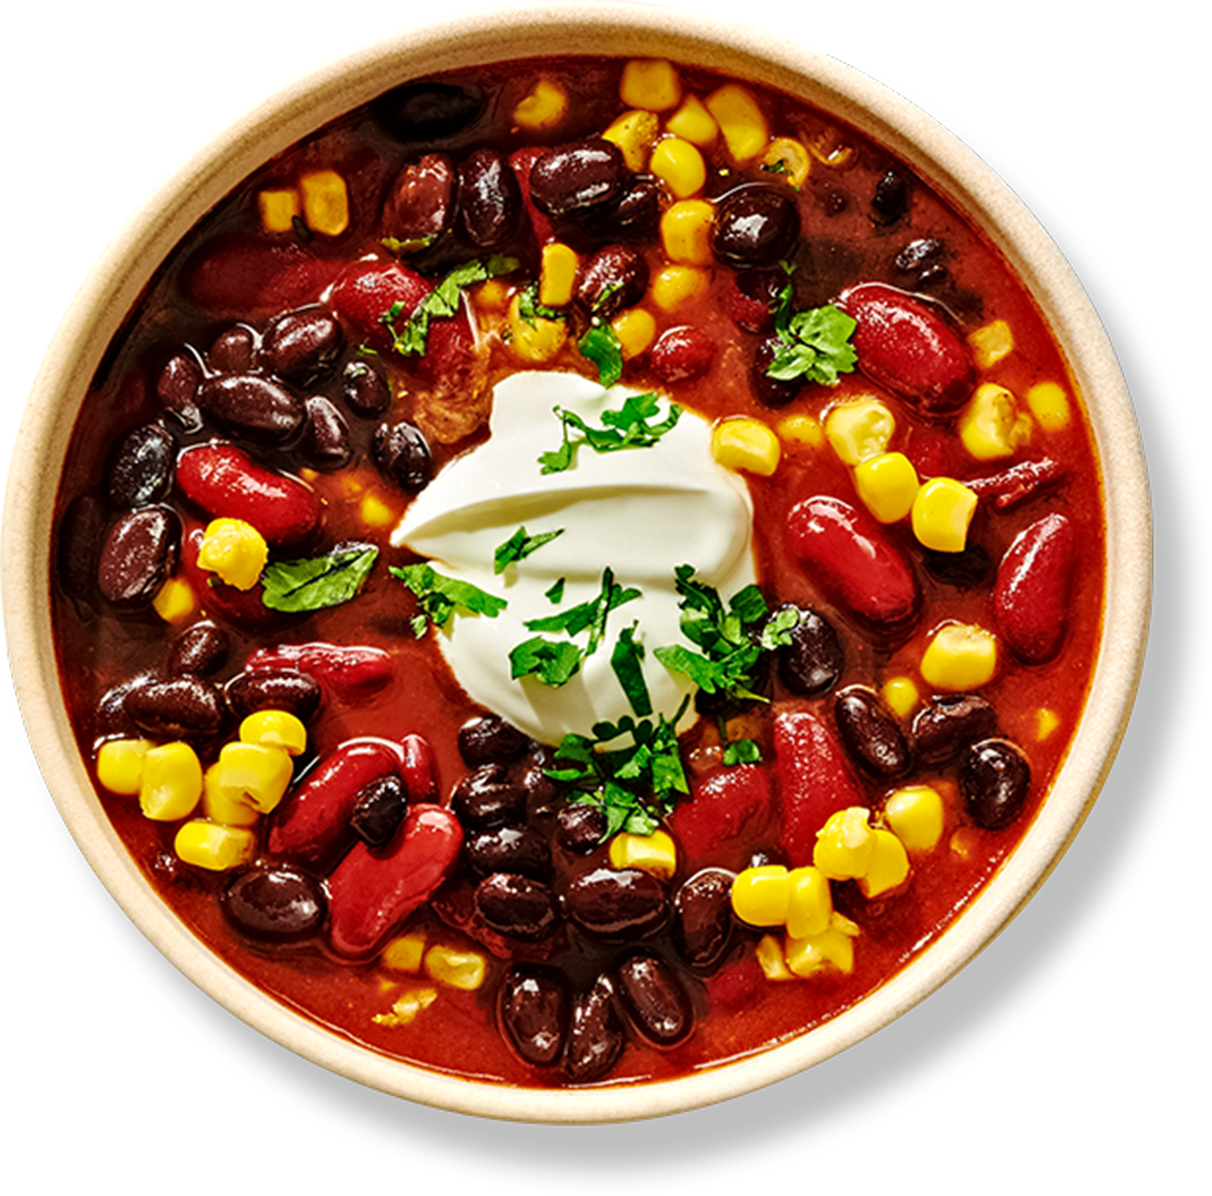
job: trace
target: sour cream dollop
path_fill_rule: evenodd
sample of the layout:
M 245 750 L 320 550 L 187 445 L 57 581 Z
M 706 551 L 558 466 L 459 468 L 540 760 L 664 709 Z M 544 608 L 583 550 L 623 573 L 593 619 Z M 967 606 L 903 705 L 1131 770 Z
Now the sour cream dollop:
M 606 389 L 576 374 L 526 371 L 496 386 L 488 441 L 450 463 L 417 498 L 391 536 L 391 543 L 430 559 L 437 571 L 507 600 L 508 606 L 495 619 L 458 610 L 437 638 L 457 680 L 473 699 L 541 742 L 556 744 L 568 733 L 588 734 L 595 723 L 634 713 L 609 661 L 620 631 L 635 624 L 634 640 L 645 649 L 642 665 L 654 710 L 671 719 L 694 684 L 656 661 L 652 650 L 663 645 L 690 645 L 680 633 L 675 568 L 691 564 L 698 580 L 715 587 L 725 599 L 756 579 L 751 547 L 752 505 L 744 482 L 713 459 L 709 423 L 688 411 L 651 447 L 601 453 L 580 442 L 571 469 L 543 475 L 538 458 L 561 445 L 563 429 L 554 407 L 568 408 L 596 428 L 604 410 L 618 410 L 633 391 L 619 387 Z M 538 634 L 524 623 L 551 616 L 599 595 L 607 566 L 620 586 L 639 588 L 641 596 L 610 611 L 602 643 L 565 685 L 553 689 L 533 677 L 511 678 L 510 650 Z M 494 573 L 494 554 L 522 526 L 531 537 L 562 529 L 562 533 L 498 575 Z M 563 593 L 554 604 L 547 593 L 563 578 Z M 588 636 L 583 632 L 571 641 L 584 648 Z M 661 399 L 660 418 L 668 413 L 668 401 Z M 561 633 L 543 632 L 555 640 L 568 638 Z

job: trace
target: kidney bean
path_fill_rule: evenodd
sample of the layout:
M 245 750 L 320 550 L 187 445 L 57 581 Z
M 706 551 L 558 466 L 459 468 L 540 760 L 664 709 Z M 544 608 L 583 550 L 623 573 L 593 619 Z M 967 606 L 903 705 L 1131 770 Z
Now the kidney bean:
M 517 224 L 521 208 L 521 197 L 516 178 L 506 158 L 497 150 L 481 146 L 461 162 L 458 171 L 459 212 L 458 223 L 463 236 L 478 249 L 490 249 L 499 245 L 510 236 Z
M 782 346 L 778 337 L 769 337 L 756 344 L 749 372 L 750 388 L 755 399 L 764 406 L 774 408 L 785 406 L 799 397 L 805 385 L 801 379 L 781 379 L 773 377 L 768 372 Z
M 903 775 L 911 764 L 911 750 L 903 732 L 876 692 L 864 686 L 854 685 L 838 693 L 834 702 L 834 718 L 843 744 L 850 756 L 865 772 L 876 778 L 887 779 Z
M 814 609 L 796 607 L 801 621 L 788 633 L 791 642 L 777 649 L 777 661 L 779 677 L 783 685 L 793 693 L 803 696 L 816 696 L 826 693 L 835 686 L 841 675 L 845 662 L 844 648 L 833 625 Z
M 307 386 L 330 369 L 343 347 L 344 335 L 340 325 L 325 308 L 316 305 L 286 313 L 276 318 L 267 328 L 261 344 L 260 357 L 265 366 L 280 378 L 300 386 Z
M 410 734 L 403 737 L 401 741 L 402 760 L 401 767 L 401 776 L 406 786 L 409 799 L 415 802 L 427 802 L 437 798 L 437 768 L 429 741 L 420 735 Z
M 191 352 L 183 352 L 174 355 L 166 362 L 156 380 L 155 391 L 161 405 L 188 430 L 195 430 L 201 427 L 202 417 L 197 398 L 204 372 L 200 360 Z
M 1000 563 L 993 595 L 995 618 L 1003 640 L 1016 658 L 1028 665 L 1043 664 L 1054 658 L 1059 651 L 1066 632 L 1070 591 L 1075 567 L 1075 535 L 1071 522 L 1063 514 L 1053 513 L 1036 520 L 1017 536 Z
M 458 735 L 458 748 L 463 759 L 470 767 L 490 763 L 507 763 L 517 760 L 529 750 L 531 742 L 528 737 L 496 715 L 488 714 L 468 721 L 460 729 Z
M 452 795 L 451 806 L 466 826 L 480 829 L 503 825 L 518 825 L 524 821 L 526 814 L 527 796 L 524 788 L 507 780 L 503 771 L 494 765 L 478 769 L 466 777 L 456 786 Z
M 502 981 L 498 996 L 498 1019 L 506 1040 L 523 1060 L 531 1065 L 544 1067 L 556 1064 L 563 1053 L 568 1022 L 568 996 L 566 984 L 562 977 L 552 972 L 520 963 L 510 968 Z
M 121 517 L 109 530 L 100 551 L 97 568 L 97 587 L 103 598 L 119 609 L 136 610 L 148 607 L 171 573 L 179 557 L 182 533 L 181 523 L 175 512 L 168 508 L 154 506 L 140 508 Z
M 294 670 L 260 669 L 239 674 L 230 679 L 225 688 L 225 695 L 231 709 L 241 719 L 261 710 L 281 710 L 294 715 L 306 724 L 313 718 L 320 704 L 322 693 L 319 683 L 308 674 Z
M 870 203 L 870 212 L 872 221 L 879 226 L 888 226 L 903 218 L 908 212 L 911 200 L 911 193 L 909 181 L 904 175 L 891 169 L 877 181 Z
M 798 503 L 787 515 L 787 533 L 792 551 L 826 593 L 871 633 L 891 638 L 905 633 L 918 617 L 921 601 L 920 589 L 913 570 L 881 526 L 864 513 L 842 500 L 827 496 L 817 496 Z
M 445 154 L 429 153 L 404 168 L 394 182 L 383 212 L 383 227 L 387 234 L 401 242 L 410 250 L 418 250 L 433 244 L 449 230 L 453 222 L 457 181 L 453 163 Z
M 350 828 L 359 840 L 371 847 L 387 847 L 404 819 L 408 803 L 408 796 L 405 785 L 399 777 L 389 773 L 370 782 L 358 793 L 349 821 Z
M 574 291 L 574 300 L 587 317 L 608 320 L 625 308 L 635 305 L 643 298 L 648 285 L 649 271 L 646 258 L 638 249 L 627 245 L 611 245 L 601 249 L 582 261 L 578 271 Z
M 344 468 L 351 460 L 353 453 L 349 427 L 344 417 L 330 400 L 323 396 L 313 396 L 306 401 L 306 427 L 304 441 L 304 452 L 311 464 L 319 470 L 334 471 Z
M 700 871 L 684 882 L 675 896 L 673 927 L 674 940 L 682 957 L 691 968 L 702 973 L 714 971 L 726 953 L 731 941 L 733 926 L 730 891 L 736 874 L 723 868 L 711 867 Z
M 409 83 L 393 89 L 374 102 L 375 119 L 389 135 L 402 142 L 425 142 L 447 137 L 470 127 L 483 113 L 486 101 L 480 91 L 454 84 L 439 82 Z
M 945 763 L 955 758 L 967 744 L 996 735 L 998 719 L 994 708 L 984 699 L 974 694 L 949 694 L 935 697 L 915 715 L 911 731 L 915 755 L 922 764 L 934 765 Z
M 786 274 L 779 270 L 744 270 L 730 274 L 725 285 L 725 309 L 736 324 L 747 332 L 763 333 L 772 331 L 775 311 L 781 291 L 788 281 Z
M 550 217 L 579 216 L 593 209 L 617 201 L 622 195 L 629 174 L 622 153 L 616 145 L 597 137 L 554 147 L 537 158 L 530 172 L 530 197 L 539 211 Z
M 79 495 L 70 503 L 60 524 L 57 551 L 57 577 L 64 590 L 74 598 L 87 599 L 92 597 L 97 585 L 100 554 L 105 537 L 108 517 L 101 503 L 89 495 Z
M 835 303 L 858 323 L 851 339 L 859 368 L 875 382 L 902 397 L 926 416 L 939 417 L 951 414 L 971 396 L 972 365 L 963 342 L 945 318 L 933 308 L 898 289 L 883 283 L 867 282 L 847 289 Z
M 428 441 L 419 428 L 407 421 L 400 421 L 394 424 L 382 424 L 375 434 L 371 448 L 381 474 L 408 493 L 415 494 L 427 486 L 433 475 L 433 461 Z
M 532 199 L 530 186 L 531 174 L 534 165 L 547 151 L 547 147 L 529 146 L 514 151 L 509 157 L 509 163 L 518 185 L 522 200 L 522 211 L 531 228 L 535 242 L 540 245 L 546 244 L 555 238 L 551 219 L 537 208 Z
M 542 938 L 555 926 L 557 914 L 554 895 L 546 883 L 524 875 L 504 872 L 494 872 L 480 881 L 475 890 L 474 901 L 477 912 L 490 929 L 509 938 L 532 941 Z
M 433 284 L 419 274 L 393 260 L 385 262 L 358 263 L 348 269 L 333 288 L 331 306 L 340 318 L 351 324 L 358 340 L 368 348 L 382 354 L 393 354 L 392 339 L 381 318 L 398 304 L 400 315 L 395 326 L 400 328 L 424 297 L 432 290 Z
M 556 842 L 564 850 L 576 855 L 589 855 L 602 843 L 607 831 L 606 815 L 598 808 L 581 803 L 570 803 L 557 810 Z
M 576 876 L 567 886 L 563 895 L 564 913 L 579 929 L 592 937 L 615 941 L 643 937 L 660 929 L 668 920 L 669 908 L 665 887 L 659 879 L 649 873 L 634 869 L 599 868 Z
M 321 525 L 323 510 L 316 492 L 299 480 L 263 467 L 234 445 L 213 442 L 184 449 L 177 459 L 177 484 L 186 497 L 212 517 L 238 518 L 253 524 L 272 547 L 293 547 L 306 542 Z
M 451 811 L 432 805 L 410 806 L 402 829 L 387 853 L 377 852 L 357 842 L 329 877 L 329 941 L 334 951 L 345 957 L 363 957 L 372 953 L 411 913 L 418 909 L 449 876 L 457 860 L 462 840 L 462 829 Z
M 1031 772 L 1029 764 L 1019 749 L 1009 741 L 1000 739 L 984 739 L 970 745 L 961 766 L 959 781 L 968 814 L 980 827 L 990 830 L 1003 830 L 1016 821 L 1024 809 L 1031 785 Z
M 382 373 L 365 362 L 354 361 L 347 365 L 342 378 L 342 395 L 348 406 L 359 416 L 372 418 L 382 414 L 391 405 L 391 392 L 390 385 Z
M 921 548 L 922 560 L 931 576 L 944 583 L 963 589 L 971 589 L 984 583 L 992 570 L 992 561 L 987 551 L 979 543 L 969 542 L 962 551 L 953 553 Z
M 206 365 L 210 373 L 246 373 L 253 368 L 258 342 L 256 330 L 245 324 L 237 324 L 221 333 L 215 340 L 206 355 Z
M 965 484 L 976 493 L 982 502 L 989 502 L 997 512 L 1010 510 L 1028 499 L 1047 491 L 1066 476 L 1063 467 L 1053 459 L 1043 458 L 1036 460 L 1024 461 L 996 474 L 967 480 Z
M 849 807 L 867 805 L 866 800 L 837 738 L 828 726 L 813 713 L 805 711 L 777 714 L 774 725 L 775 768 L 782 805 L 782 847 L 792 867 L 811 865 L 818 832 L 833 813 Z
M 293 941 L 316 934 L 321 928 L 327 914 L 327 903 L 321 883 L 306 871 L 287 864 L 276 863 L 257 865 L 235 877 L 228 886 L 221 899 L 221 909 L 235 929 L 253 938 L 274 942 Z
M 273 379 L 255 374 L 222 374 L 205 378 L 199 390 L 199 402 L 204 412 L 226 430 L 255 444 L 271 447 L 284 447 L 296 439 L 304 427 L 305 409 L 302 400 Z
M 293 240 L 268 241 L 260 234 L 238 232 L 221 235 L 202 245 L 186 262 L 181 275 L 184 293 L 196 304 L 211 311 L 244 315 L 275 312 L 313 302 L 334 280 L 342 267 L 339 258 L 319 258 L 312 250 Z
M 624 1027 L 616 1006 L 614 986 L 609 976 L 604 974 L 598 978 L 590 989 L 575 1000 L 572 1009 L 563 1064 L 566 1075 L 573 1083 L 588 1083 L 601 1078 L 611 1071 L 621 1055 L 626 1043 Z
M 708 372 L 715 358 L 716 344 L 706 333 L 697 328 L 689 326 L 676 326 L 663 332 L 649 351 L 649 367 L 658 380 L 666 385 L 696 380 Z
M 166 499 L 173 486 L 176 446 L 171 435 L 160 425 L 148 424 L 133 428 L 119 440 L 108 458 L 105 469 L 106 496 L 111 507 L 120 511 L 151 505 Z
M 757 269 L 775 266 L 789 255 L 800 233 L 800 219 L 797 205 L 790 197 L 769 186 L 751 183 L 735 188 L 717 201 L 711 234 L 711 247 L 716 259 L 737 269 Z
M 581 232 L 594 241 L 624 242 L 651 240 L 656 234 L 659 226 L 663 196 L 662 185 L 653 175 L 635 175 L 624 184 L 622 193 L 615 202 L 593 209 L 579 217 L 578 222 Z
M 391 745 L 379 740 L 353 740 L 342 745 L 318 761 L 276 811 L 269 833 L 268 843 L 271 853 L 318 858 L 347 826 L 362 791 L 375 780 L 398 773 L 400 755 Z
M 222 732 L 226 720 L 227 710 L 221 690 L 211 682 L 197 676 L 185 676 L 166 679 L 149 678 L 135 685 L 126 693 L 125 711 L 138 728 L 154 738 L 167 739 L 203 739 L 212 737 Z
M 688 995 L 668 964 L 657 955 L 647 952 L 639 952 L 630 956 L 616 967 L 615 976 L 619 997 L 638 1032 L 649 1041 L 660 1047 L 672 1047 L 686 1039 L 693 1029 L 693 1015 Z
M 755 765 L 738 765 L 718 769 L 693 786 L 693 800 L 676 805 L 671 822 L 671 830 L 689 861 L 694 862 L 709 858 L 719 861 L 742 850 L 772 816 L 774 804 L 766 768 Z
M 278 670 L 294 668 L 315 678 L 336 697 L 350 704 L 364 702 L 391 682 L 394 673 L 391 658 L 385 650 L 368 646 L 342 645 L 316 641 L 299 644 L 289 644 L 257 649 L 248 656 L 245 668 L 249 670 L 269 669 Z
M 205 620 L 194 623 L 176 635 L 170 645 L 167 662 L 167 672 L 176 675 L 210 676 L 219 670 L 226 662 L 230 647 L 230 641 L 228 633 L 211 622 Z

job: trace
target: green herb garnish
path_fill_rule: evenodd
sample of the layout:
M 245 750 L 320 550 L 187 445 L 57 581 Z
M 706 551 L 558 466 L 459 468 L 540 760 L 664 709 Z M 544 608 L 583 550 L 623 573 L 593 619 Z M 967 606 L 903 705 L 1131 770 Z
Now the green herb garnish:
M 749 739 L 742 739 L 726 743 L 723 754 L 723 765 L 730 767 L 745 764 L 751 764 L 760 763 L 762 759 L 761 751 L 756 741 Z
M 633 623 L 631 627 L 622 630 L 612 652 L 611 659 L 612 669 L 634 713 L 642 718 L 653 713 L 651 698 L 642 669 L 644 649 L 634 638 L 638 624 Z
M 261 573 L 264 605 L 271 609 L 288 613 L 308 612 L 342 604 L 356 596 L 378 557 L 378 548 L 364 545 L 354 545 L 337 549 L 320 557 L 287 561 L 270 561 Z
M 411 620 L 412 631 L 419 638 L 424 634 L 429 624 L 444 627 L 458 607 L 469 613 L 495 618 L 508 606 L 506 600 L 490 594 L 472 584 L 442 575 L 426 562 L 407 566 L 390 568 L 389 572 L 403 582 L 417 596 L 420 613 Z
M 587 443 L 595 452 L 604 453 L 652 446 L 678 423 L 682 410 L 679 405 L 670 403 L 668 413 L 663 420 L 656 421 L 659 411 L 659 397 L 654 391 L 627 397 L 620 409 L 603 411 L 600 418 L 604 427 L 593 428 L 577 413 L 558 406 L 552 409 L 562 423 L 563 439 L 560 448 L 540 455 L 541 474 L 564 472 L 572 466 L 579 443 Z M 580 435 L 578 440 L 572 438 L 573 430 Z
M 563 534 L 563 528 L 533 536 L 529 535 L 524 527 L 519 527 L 509 538 L 494 550 L 494 574 L 501 575 L 510 564 L 523 560 L 539 548 Z
M 553 604 L 557 604 L 562 600 L 566 582 L 565 578 L 561 577 L 544 592 L 544 596 Z
M 618 382 L 622 375 L 624 365 L 620 339 L 611 326 L 604 323 L 593 323 L 578 341 L 578 347 L 583 356 L 594 363 L 598 369 L 600 385 L 608 388 Z
M 780 345 L 766 371 L 768 376 L 779 381 L 803 380 L 831 386 L 836 385 L 840 374 L 854 372 L 858 356 L 849 341 L 857 325 L 852 318 L 831 304 L 797 313 L 792 311 L 793 287 L 789 277 L 779 297 L 775 312 L 775 327 Z M 784 264 L 784 268 L 790 276 L 791 267 Z
M 564 319 L 564 314 L 543 304 L 538 299 L 539 289 L 536 281 L 522 290 L 518 296 L 518 316 L 531 327 L 535 327 L 538 319 L 556 321 Z
M 570 640 L 558 641 L 536 636 L 518 645 L 510 651 L 511 679 L 518 680 L 526 676 L 533 676 L 543 684 L 553 688 L 561 687 L 578 672 L 585 656 L 585 650 Z

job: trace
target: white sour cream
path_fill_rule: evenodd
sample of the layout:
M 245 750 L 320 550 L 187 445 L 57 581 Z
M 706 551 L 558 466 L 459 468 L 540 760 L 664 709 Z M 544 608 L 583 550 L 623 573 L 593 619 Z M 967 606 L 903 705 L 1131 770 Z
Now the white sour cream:
M 561 446 L 562 425 L 552 408 L 565 407 L 599 427 L 603 409 L 617 410 L 633 391 L 618 387 L 608 390 L 576 374 L 529 371 L 515 375 L 495 387 L 490 439 L 444 468 L 414 502 L 390 540 L 432 560 L 435 569 L 505 599 L 509 607 L 494 619 L 457 610 L 437 639 L 457 679 L 472 698 L 541 742 L 556 744 L 568 733 L 588 734 L 594 723 L 633 713 L 609 661 L 620 631 L 638 622 L 635 639 L 645 650 L 643 669 L 655 711 L 671 718 L 693 686 L 684 675 L 668 671 L 651 653 L 658 646 L 689 643 L 681 636 L 674 568 L 687 563 L 726 599 L 755 579 L 751 547 L 752 505 L 744 482 L 712 459 L 709 423 L 689 411 L 652 447 L 600 453 L 580 442 L 570 470 L 542 475 L 538 457 Z M 606 566 L 621 586 L 638 588 L 643 595 L 610 612 L 604 642 L 565 685 L 552 689 L 532 677 L 511 679 L 510 649 L 538 634 L 523 625 L 599 596 Z M 522 525 L 531 537 L 564 528 L 563 533 L 499 575 L 493 572 L 494 552 Z M 565 582 L 562 598 L 555 604 L 545 594 L 560 578 Z M 587 632 L 571 640 L 584 648 Z M 668 413 L 668 402 L 661 400 L 660 419 Z M 551 639 L 567 639 L 562 633 L 544 632 Z

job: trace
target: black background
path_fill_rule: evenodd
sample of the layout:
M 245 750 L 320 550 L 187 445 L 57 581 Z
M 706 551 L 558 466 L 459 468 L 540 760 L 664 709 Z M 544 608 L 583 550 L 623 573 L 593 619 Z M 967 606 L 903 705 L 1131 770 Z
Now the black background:
M 817 1165 L 851 1159 L 856 1182 L 887 1151 L 887 1172 L 903 1178 L 929 1160 L 949 1166 L 950 1151 L 1039 1152 L 1069 1137 L 1069 1117 L 1098 1116 L 1100 1137 L 1166 1098 L 1154 1085 L 1160 1034 L 1151 1023 L 1182 985 L 1183 957 L 1173 954 L 1171 878 L 1138 862 L 1145 834 L 1158 818 L 1181 818 L 1156 777 L 1156 747 L 1163 743 L 1155 644 L 1120 757 L 1087 824 L 1044 889 L 988 951 L 928 1001 L 885 1030 L 817 1069 L 730 1104 L 632 1128 L 601 1157 L 618 1178 L 662 1185 L 674 1178 L 663 1170 L 698 1155 L 730 1155 L 759 1182 L 811 1179 Z M 18 1102 L 33 1121 L 80 1119 L 133 1145 L 164 1124 L 183 1149 L 196 1132 L 260 1143 L 289 1172 L 300 1158 L 331 1157 L 354 1166 L 369 1183 L 406 1183 L 436 1152 L 473 1177 L 531 1147 L 535 1128 L 466 1121 L 365 1090 L 282 1051 L 216 1006 L 151 949 L 86 869 L 31 766 L 8 800 L 5 856 L 24 881 L 6 890 L 9 1041 L 33 1043 L 33 1065 L 17 1064 Z M 1156 465 L 1156 408 L 1167 401 L 1155 340 L 1142 338 L 1143 310 L 1166 306 L 1165 262 L 1173 262 L 1170 192 L 1168 131 L 1150 95 L 1166 66 L 1159 36 L 1137 22 L 1116 30 L 1119 53 L 1099 56 L 1077 16 L 1048 23 L 1037 5 L 1017 5 L 986 23 L 972 4 L 862 5 L 836 0 L 833 55 L 887 83 L 949 126 L 1009 182 L 1057 241 L 1089 292 L 1117 349 Z M 473 1128 L 478 1149 L 439 1146 L 427 1132 Z M 30 760 L 6 686 L 9 757 Z M 644 1161 L 629 1154 L 639 1146 L 660 1152 Z

